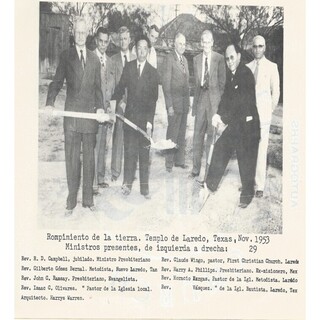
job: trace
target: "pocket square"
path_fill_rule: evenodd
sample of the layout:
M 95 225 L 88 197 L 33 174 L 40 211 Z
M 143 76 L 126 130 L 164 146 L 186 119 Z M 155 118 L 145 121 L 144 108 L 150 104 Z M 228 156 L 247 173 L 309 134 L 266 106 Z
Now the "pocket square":
M 252 120 L 254 118 L 251 116 L 247 116 L 246 118 L 246 122 L 248 122 Z

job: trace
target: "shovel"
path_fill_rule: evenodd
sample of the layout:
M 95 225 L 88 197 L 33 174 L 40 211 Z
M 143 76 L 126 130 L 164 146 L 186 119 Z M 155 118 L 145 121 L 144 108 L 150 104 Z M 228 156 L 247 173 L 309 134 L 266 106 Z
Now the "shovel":
M 198 212 L 200 213 L 205 204 L 208 199 L 210 195 L 210 192 L 207 186 L 206 181 L 209 169 L 211 163 L 214 146 L 217 140 L 217 128 L 215 127 L 213 127 L 213 138 L 212 142 L 210 146 L 209 153 L 207 158 L 206 169 L 204 179 L 204 184 L 202 189 L 200 190 L 199 195 L 199 210 Z
M 159 142 L 154 142 L 154 141 L 151 136 L 150 136 L 143 130 L 135 124 L 123 116 L 118 114 L 116 114 L 116 118 L 117 117 L 132 128 L 140 133 L 147 139 L 151 142 L 150 147 L 156 149 L 161 150 L 172 149 L 177 147 L 177 146 L 171 139 L 167 140 L 163 139 L 158 141 Z
M 53 110 L 39 109 L 39 113 L 48 115 L 52 116 L 56 116 L 71 117 L 85 119 L 93 119 L 98 121 L 102 117 L 104 117 L 104 121 L 109 121 L 114 122 L 116 116 L 127 124 L 135 130 L 141 133 L 144 137 L 150 141 L 150 147 L 156 149 L 161 150 L 172 149 L 178 147 L 175 143 L 169 139 L 169 140 L 162 139 L 155 143 L 152 138 L 148 134 L 135 124 L 121 115 L 117 114 L 109 113 L 111 114 L 105 113 L 102 114 L 92 113 L 77 112 L 71 111 Z
M 82 112 L 68 111 L 60 110 L 45 108 L 43 109 L 39 109 L 39 114 L 44 114 L 48 116 L 55 116 L 70 117 L 84 119 L 89 119 L 96 120 L 98 121 L 102 116 L 104 119 L 104 121 L 110 122 L 114 122 L 114 115 L 109 113 L 88 113 Z

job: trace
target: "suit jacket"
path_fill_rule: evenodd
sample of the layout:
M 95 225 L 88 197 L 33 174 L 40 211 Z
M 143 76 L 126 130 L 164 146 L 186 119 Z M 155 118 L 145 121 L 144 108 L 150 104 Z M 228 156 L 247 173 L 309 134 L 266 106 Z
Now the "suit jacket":
M 123 66 L 122 61 L 121 52 L 118 52 L 118 53 L 112 56 L 111 59 L 111 67 L 109 83 L 107 87 L 107 96 L 111 98 L 113 98 L 114 91 L 120 80 L 123 70 Z M 131 51 L 128 57 L 127 56 L 128 62 L 133 60 L 136 59 L 136 55 L 133 53 Z
M 223 93 L 226 79 L 226 75 L 225 64 L 223 56 L 216 52 L 212 51 L 211 54 L 211 58 L 209 76 L 209 93 L 211 108 L 211 118 L 217 111 L 218 107 L 221 97 Z M 203 53 L 201 53 L 193 58 L 193 62 L 194 66 L 195 88 L 192 115 L 195 116 L 197 112 L 201 107 L 199 103 L 199 99 L 201 91 L 202 65 Z
M 127 88 L 127 103 L 125 113 L 125 117 L 130 120 L 145 131 L 147 122 L 153 123 L 156 104 L 158 97 L 158 79 L 157 70 L 146 61 L 140 77 L 139 78 L 136 59 L 126 64 L 119 83 L 115 90 L 115 94 L 114 95 L 117 100 L 122 98 Z
M 164 94 L 166 105 L 167 111 L 171 106 L 176 113 L 188 113 L 190 104 L 189 85 L 189 75 L 188 64 L 186 59 L 183 55 L 182 57 L 185 69 L 184 71 L 175 50 L 167 55 L 164 63 L 162 81 L 162 86 Z
M 259 63 L 258 76 L 256 86 L 256 92 L 257 106 L 260 118 L 261 123 L 271 123 L 272 112 L 277 105 L 279 100 L 280 94 L 280 85 L 278 69 L 276 64 L 263 57 Z M 256 61 L 254 60 L 247 65 L 254 75 L 256 65 Z
M 92 51 L 86 50 L 86 63 L 84 71 L 82 66 L 75 47 L 73 47 L 62 52 L 56 72 L 53 80 L 49 86 L 46 105 L 54 105 L 55 99 L 63 85 L 65 78 L 67 88 L 65 106 L 65 110 L 68 111 L 95 113 L 98 108 L 103 108 L 103 98 L 101 86 L 100 61 Z M 98 123 L 96 120 L 65 117 L 64 120 L 64 130 L 69 131 L 75 131 L 83 133 L 97 133 Z
M 221 116 L 221 120 L 226 124 L 228 124 L 228 130 L 233 130 L 234 135 L 245 139 L 260 138 L 260 125 L 259 116 L 256 105 L 255 84 L 255 80 L 253 75 L 249 68 L 240 63 L 234 75 L 228 70 L 227 74 L 225 90 L 220 102 L 218 111 L 217 113 Z M 247 119 L 247 117 L 252 117 L 252 119 Z
M 101 61 L 100 63 L 101 67 L 101 86 L 103 97 L 103 101 L 104 109 L 106 112 L 106 103 L 108 100 L 109 102 L 111 98 L 109 89 L 111 81 L 112 81 L 111 76 L 112 63 L 111 58 L 106 55 L 106 58 L 104 66 L 101 65 Z M 99 49 L 97 49 L 93 52 L 96 54 L 98 53 L 95 51 Z

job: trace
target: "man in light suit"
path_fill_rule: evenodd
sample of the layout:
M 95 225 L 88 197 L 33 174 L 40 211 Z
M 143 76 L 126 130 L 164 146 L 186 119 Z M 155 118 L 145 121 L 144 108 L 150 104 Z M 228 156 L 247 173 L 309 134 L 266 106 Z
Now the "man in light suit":
M 246 208 L 251 202 L 254 196 L 254 181 L 258 147 L 260 135 L 260 126 L 259 117 L 256 105 L 255 88 L 255 81 L 250 69 L 241 63 L 241 54 L 238 46 L 231 44 L 226 48 L 225 57 L 228 69 L 225 90 L 220 102 L 217 113 L 213 116 L 212 125 L 219 130 L 224 129 L 220 137 L 215 144 L 209 169 L 206 181 L 208 189 L 215 193 L 219 185 L 227 165 L 235 150 L 236 152 L 242 186 L 241 190 L 239 207 Z
M 254 75 L 256 84 L 256 96 L 258 112 L 260 117 L 260 125 L 261 137 L 259 145 L 258 156 L 255 180 L 256 184 L 256 197 L 262 197 L 264 190 L 266 177 L 267 159 L 267 153 L 269 138 L 269 132 L 271 123 L 272 113 L 278 104 L 280 93 L 280 85 L 278 69 L 276 64 L 268 60 L 264 55 L 266 48 L 265 39 L 259 35 L 254 37 L 252 49 L 255 59 L 247 65 Z
M 110 112 L 110 95 L 106 85 L 110 83 L 111 59 L 106 55 L 106 51 L 109 41 L 109 37 L 107 29 L 103 27 L 99 27 L 97 31 L 95 39 L 96 43 L 96 48 L 94 52 L 98 56 L 101 66 L 101 87 L 103 95 L 103 103 L 104 111 L 108 113 Z M 94 191 L 96 193 L 98 193 L 99 188 L 107 188 L 108 184 L 105 180 L 105 165 L 106 149 L 107 133 L 110 123 L 106 122 L 104 123 L 100 123 L 98 127 L 98 132 L 96 137 L 95 158 L 95 168 Z
M 127 100 L 125 112 L 125 117 L 134 123 L 143 130 L 147 132 L 151 136 L 156 105 L 158 97 L 158 77 L 156 69 L 149 64 L 146 59 L 150 46 L 150 42 L 148 37 L 142 35 L 136 39 L 137 59 L 128 63 L 124 68 L 120 81 L 115 90 L 115 96 L 117 100 L 124 96 L 124 94 L 127 89 Z M 149 149 L 150 141 L 146 139 L 143 135 L 125 124 L 124 127 L 124 175 L 122 191 L 125 196 L 130 194 L 136 171 L 138 158 L 139 160 L 140 193 L 147 199 L 150 199 L 149 190 Z
M 220 100 L 224 90 L 226 77 L 225 64 L 223 56 L 213 51 L 212 48 L 214 41 L 212 31 L 206 30 L 202 33 L 201 40 L 201 45 L 203 49 L 202 53 L 194 57 L 194 62 L 195 91 L 192 112 L 192 116 L 195 116 L 195 120 L 193 142 L 193 168 L 190 177 L 194 177 L 199 176 L 201 168 L 201 163 L 205 134 L 207 134 L 206 145 L 206 151 L 208 152 L 213 136 L 212 117 L 217 111 Z
M 120 80 L 124 66 L 130 61 L 134 60 L 137 56 L 129 50 L 129 45 L 131 41 L 130 32 L 127 27 L 123 26 L 118 31 L 119 36 L 120 40 L 120 52 L 111 57 L 112 68 L 111 73 L 112 80 L 114 89 L 117 86 Z M 116 181 L 121 173 L 122 166 L 123 150 L 123 122 L 116 118 L 116 122 L 114 127 L 112 149 L 111 171 L 112 175 L 111 180 Z M 126 107 L 125 92 L 123 97 L 122 97 L 116 101 L 116 113 L 123 115 Z
M 187 168 L 185 161 L 185 138 L 188 112 L 190 107 L 189 82 L 189 73 L 187 59 L 183 56 L 186 45 L 186 41 L 185 37 L 182 33 L 178 33 L 175 37 L 175 49 L 167 55 L 164 63 L 162 83 L 168 117 L 168 126 L 166 139 L 170 139 L 178 145 L 178 149 L 167 150 L 165 163 L 167 172 L 172 172 L 173 165 L 185 169 Z
M 101 89 L 101 78 L 100 63 L 98 58 L 93 52 L 86 49 L 85 44 L 88 32 L 85 20 L 81 17 L 74 23 L 74 30 L 75 46 L 62 52 L 57 70 L 53 80 L 49 86 L 47 97 L 46 106 L 54 106 L 55 99 L 63 85 L 65 78 L 67 89 L 65 108 L 66 111 L 93 113 L 98 112 L 104 112 L 103 107 L 103 97 Z M 95 162 L 94 157 L 94 149 L 96 141 L 96 135 L 98 128 L 98 122 L 94 120 L 65 117 L 64 122 L 65 148 L 65 155 L 68 190 L 69 192 L 67 200 L 66 215 L 71 215 L 77 204 L 77 195 L 80 184 L 81 172 L 81 166 L 80 153 L 82 144 L 83 160 L 83 176 L 82 199 L 82 205 L 94 212 L 93 193 L 94 167 Z
M 156 25 L 152 25 L 149 30 L 147 34 L 151 44 L 147 58 L 147 60 L 153 67 L 157 69 L 157 54 L 155 49 L 154 46 L 158 39 L 160 30 L 158 28 Z

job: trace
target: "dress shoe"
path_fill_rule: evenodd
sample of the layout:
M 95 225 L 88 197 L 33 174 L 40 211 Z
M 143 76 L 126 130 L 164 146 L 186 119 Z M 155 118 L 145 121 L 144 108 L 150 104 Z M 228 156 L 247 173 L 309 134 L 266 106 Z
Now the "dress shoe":
M 112 174 L 111 180 L 112 182 L 116 182 L 117 181 L 117 177 L 113 175 Z
M 93 187 L 93 195 L 95 195 L 95 196 L 100 194 L 99 191 L 99 187 Z
M 189 168 L 189 166 L 185 164 L 181 165 L 179 164 L 175 164 L 175 167 L 179 167 L 183 169 L 185 169 Z
M 240 198 L 240 202 L 238 206 L 241 208 L 246 208 L 251 202 L 253 198 L 253 195 L 241 195 Z
M 73 209 L 66 209 L 65 213 L 65 217 L 68 217 L 72 215 L 73 211 Z
M 258 198 L 262 198 L 263 196 L 263 191 L 261 190 L 257 190 L 255 194 L 255 197 Z
M 172 172 L 172 168 L 166 168 L 166 171 L 170 173 Z
M 191 172 L 188 177 L 193 179 L 194 178 L 199 176 L 199 172 L 198 174 Z
M 243 209 L 247 207 L 249 204 L 247 203 L 240 202 L 238 206 L 241 208 L 243 208 Z
M 151 195 L 149 194 L 145 194 L 147 195 L 143 195 L 145 199 L 150 200 L 151 200 Z
M 109 184 L 105 182 L 101 182 L 103 183 L 98 183 L 98 186 L 102 188 L 108 188 L 109 186 Z
M 96 211 L 96 207 L 93 205 L 83 205 L 84 208 L 88 208 L 90 211 L 95 212 Z
M 131 190 L 125 185 L 124 185 L 120 188 L 122 189 L 122 193 L 124 196 L 128 196 L 131 192 Z

